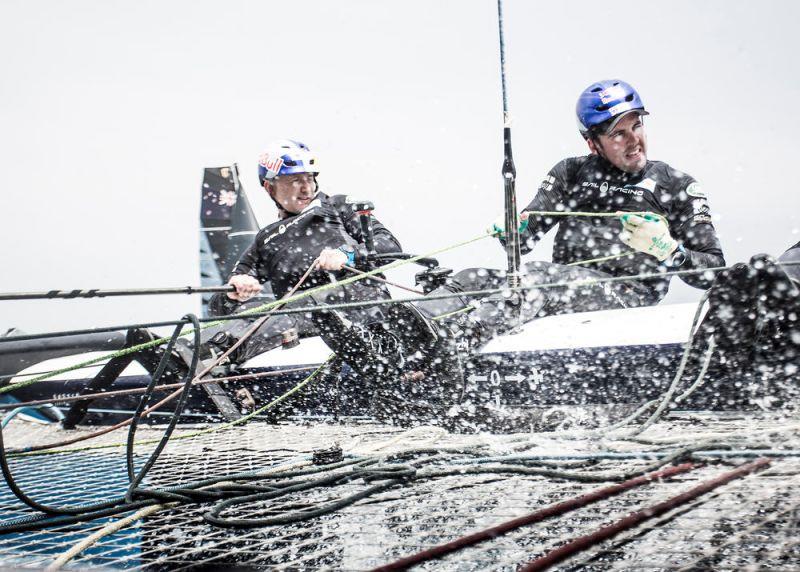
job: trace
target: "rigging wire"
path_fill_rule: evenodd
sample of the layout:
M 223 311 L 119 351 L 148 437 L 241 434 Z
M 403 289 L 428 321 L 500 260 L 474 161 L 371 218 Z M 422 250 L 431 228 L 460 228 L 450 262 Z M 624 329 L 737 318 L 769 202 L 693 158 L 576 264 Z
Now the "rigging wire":
M 188 385 L 206 376 L 218 365 L 241 346 L 249 337 L 253 335 L 270 316 L 269 311 L 266 314 L 257 319 L 231 347 L 204 366 L 203 370 L 193 377 L 189 377 Z M 128 426 L 135 418 L 130 418 L 117 424 L 90 434 L 59 442 L 56 446 L 68 445 L 108 433 L 122 427 Z M 285 300 L 289 300 L 308 278 L 319 263 L 315 260 L 309 267 L 298 281 L 274 307 L 276 311 Z M 146 416 L 182 394 L 185 389 L 179 388 L 157 403 L 140 412 L 142 417 Z M 32 451 L 53 448 L 52 444 L 25 448 L 24 451 Z M 169 359 L 171 348 L 164 352 L 159 367 Z M 28 380 L 15 385 L 28 385 L 34 380 Z M 176 326 L 175 332 L 179 335 L 182 324 Z M 194 353 L 199 352 L 199 344 L 192 349 Z M 194 333 L 199 336 L 199 329 Z M 315 372 L 309 377 L 314 378 Z M 7 388 L 0 388 L 0 392 Z M 328 362 L 324 362 L 321 368 Z

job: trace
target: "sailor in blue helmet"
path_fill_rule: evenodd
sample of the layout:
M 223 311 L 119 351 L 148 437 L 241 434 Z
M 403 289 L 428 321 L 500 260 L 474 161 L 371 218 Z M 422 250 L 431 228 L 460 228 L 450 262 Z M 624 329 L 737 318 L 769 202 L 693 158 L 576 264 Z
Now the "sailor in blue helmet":
M 519 314 L 524 321 L 545 315 L 657 304 L 666 295 L 671 276 L 662 276 L 666 271 L 711 268 L 725 265 L 705 192 L 693 177 L 662 162 L 649 160 L 644 118 L 648 113 L 640 96 L 632 86 L 622 80 L 606 80 L 591 84 L 580 95 L 575 108 L 579 129 L 589 148 L 589 155 L 564 159 L 551 169 L 520 216 L 521 250 L 526 255 L 547 232 L 557 225 L 551 262 L 530 262 L 522 265 L 522 285 L 581 281 L 594 278 L 631 277 L 623 281 L 581 285 L 570 288 L 530 290 L 520 299 L 497 296 L 482 300 L 477 311 L 461 316 L 464 339 L 474 346 L 511 327 Z M 467 269 L 455 275 L 447 288 L 454 292 L 502 287 L 505 282 L 504 272 L 484 269 Z M 467 300 L 423 303 L 432 314 L 463 307 Z M 680 276 L 688 285 L 708 289 L 710 281 L 703 273 Z M 494 223 L 487 231 L 504 239 L 503 222 Z M 509 305 L 515 306 L 514 313 L 505 312 Z M 558 216 L 543 213 L 564 213 Z
M 553 254 L 553 263 L 568 264 L 614 276 L 657 274 L 665 270 L 685 270 L 724 266 L 723 253 L 713 225 L 707 197 L 701 186 L 693 177 L 663 162 L 649 160 L 644 118 L 648 113 L 640 96 L 631 85 L 621 80 L 604 80 L 591 85 L 582 92 L 575 107 L 579 129 L 591 152 L 588 156 L 565 159 L 552 168 L 541 184 L 537 193 L 523 212 L 528 224 L 523 236 L 523 250 L 528 253 L 540 238 L 554 226 L 558 225 Z M 633 279 L 625 286 L 636 292 L 642 304 L 655 304 L 665 296 L 669 285 L 669 277 L 644 280 Z M 591 212 L 606 215 L 601 217 L 536 215 L 536 211 Z M 681 276 L 686 283 L 699 288 L 708 288 L 710 280 L 701 274 Z M 607 217 L 616 212 L 619 217 Z

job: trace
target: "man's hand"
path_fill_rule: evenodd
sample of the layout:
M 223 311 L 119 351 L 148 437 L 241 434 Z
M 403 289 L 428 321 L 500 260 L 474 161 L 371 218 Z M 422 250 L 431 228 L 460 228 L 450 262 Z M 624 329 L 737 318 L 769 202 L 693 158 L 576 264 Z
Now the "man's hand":
M 329 271 L 337 271 L 342 269 L 349 261 L 348 256 L 341 250 L 337 249 L 325 248 L 320 254 L 316 261 L 319 269 Z
M 486 229 L 486 233 L 492 236 L 496 236 L 499 238 L 505 238 L 505 215 L 499 215 Z M 518 232 L 522 233 L 527 229 L 530 213 L 523 211 L 519 216 L 519 225 Z
M 235 290 L 236 291 L 227 293 L 228 298 L 241 302 L 243 302 L 253 297 L 261 292 L 262 287 L 259 281 L 255 278 L 249 275 L 242 274 L 240 275 L 232 275 L 227 284 L 234 286 Z
M 624 232 L 620 232 L 620 240 L 633 249 L 653 256 L 662 262 L 670 256 L 678 247 L 678 242 L 671 237 L 667 221 L 663 216 L 652 213 L 636 214 L 619 212 Z

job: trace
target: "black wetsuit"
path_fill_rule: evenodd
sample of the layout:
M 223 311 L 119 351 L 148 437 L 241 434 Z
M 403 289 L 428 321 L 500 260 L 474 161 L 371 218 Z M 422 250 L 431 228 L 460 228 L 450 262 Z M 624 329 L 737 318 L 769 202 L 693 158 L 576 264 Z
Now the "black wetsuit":
M 659 161 L 648 161 L 644 169 L 638 174 L 625 173 L 597 155 L 565 159 L 552 168 L 525 211 L 592 213 L 638 212 L 647 211 L 663 215 L 668 221 L 671 235 L 685 248 L 687 257 L 680 270 L 724 266 L 725 260 L 712 222 L 707 198 L 694 178 Z M 530 252 L 537 241 L 554 226 L 558 225 L 553 250 L 553 263 L 537 262 L 524 264 L 521 269 L 523 285 L 563 282 L 594 278 L 622 277 L 640 274 L 658 274 L 672 269 L 662 264 L 653 256 L 633 251 L 620 240 L 621 223 L 618 217 L 566 216 L 531 215 L 526 231 L 521 236 L 523 254 Z M 666 295 L 670 277 L 654 277 L 570 288 L 529 290 L 523 302 L 522 315 L 525 320 L 545 315 L 639 306 L 656 304 Z M 453 291 L 476 290 L 499 287 L 505 284 L 505 272 L 472 268 L 456 274 L 446 289 Z M 494 303 L 485 303 L 469 318 L 483 329 L 481 341 L 505 329 L 507 320 L 502 310 L 506 302 L 499 295 Z M 429 314 L 441 314 L 458 309 L 466 300 L 423 304 Z M 686 283 L 699 288 L 708 288 L 711 282 L 701 274 L 682 277 Z M 586 262 L 590 260 L 626 253 L 630 254 L 609 260 Z
M 300 213 L 277 221 L 262 229 L 234 267 L 232 275 L 251 275 L 262 283 L 270 281 L 274 294 L 279 298 L 286 294 L 300 279 L 323 249 L 344 247 L 355 252 L 355 268 L 368 270 L 367 251 L 358 216 L 346 195 L 331 196 L 318 192 L 313 202 Z M 237 352 L 235 361 L 241 362 L 281 344 L 281 333 L 291 328 L 296 329 L 301 337 L 316 335 L 316 329 L 312 321 L 302 314 L 272 316 Z M 382 284 L 368 279 L 356 282 L 289 305 L 306 306 L 315 303 L 334 303 L 389 298 L 389 293 Z M 400 252 L 402 247 L 392 233 L 373 217 L 372 223 L 375 251 L 379 253 Z M 343 269 L 337 272 L 314 271 L 301 286 L 301 291 L 353 276 Z M 203 335 L 204 341 L 220 338 L 219 331 L 228 332 L 231 339 L 238 339 L 251 323 L 245 320 L 237 320 L 220 327 L 207 330 Z M 238 303 L 223 294 L 213 297 L 209 307 L 216 316 L 236 312 Z M 351 311 L 351 318 L 380 320 L 380 308 Z

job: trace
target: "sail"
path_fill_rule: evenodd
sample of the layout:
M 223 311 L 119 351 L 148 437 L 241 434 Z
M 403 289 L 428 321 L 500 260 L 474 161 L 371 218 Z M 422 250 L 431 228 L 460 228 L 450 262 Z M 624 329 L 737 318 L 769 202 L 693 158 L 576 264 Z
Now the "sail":
M 200 230 L 200 260 L 201 282 L 203 286 L 221 285 L 225 282 L 238 259 L 251 243 L 259 229 L 258 223 L 246 196 L 239 181 L 238 166 L 234 165 L 225 167 L 205 168 L 201 191 Z M 207 295 L 203 299 L 203 314 L 207 315 L 207 303 L 211 296 Z

